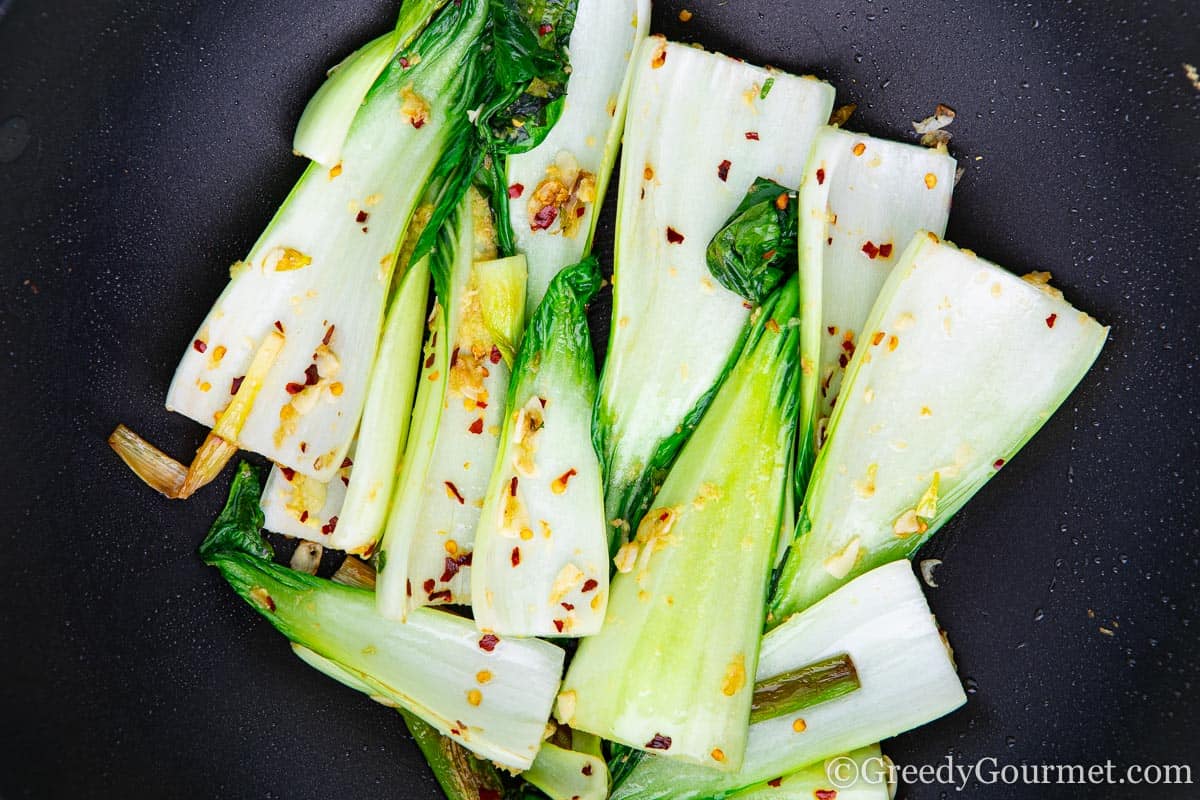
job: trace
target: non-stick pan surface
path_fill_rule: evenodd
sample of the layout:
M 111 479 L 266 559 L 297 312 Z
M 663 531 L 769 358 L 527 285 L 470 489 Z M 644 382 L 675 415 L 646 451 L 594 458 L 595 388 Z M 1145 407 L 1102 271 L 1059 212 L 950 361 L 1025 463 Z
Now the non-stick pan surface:
M 203 436 L 200 428 L 161 409 L 175 361 L 227 277 L 226 266 L 244 254 L 302 169 L 290 152 L 292 125 L 327 67 L 390 24 L 396 0 L 0 0 L 0 486 L 0 793 L 4 798 L 119 797 L 434 798 L 438 791 L 398 717 L 313 672 L 195 556 L 196 546 L 223 500 L 224 480 L 186 504 L 163 501 L 132 477 L 103 442 L 122 420 L 174 453 L 189 454 Z M 842 101 L 860 104 L 850 127 L 904 140 L 939 101 L 957 109 L 952 150 L 966 170 L 956 196 L 949 238 L 1017 271 L 1048 268 L 1072 301 L 1113 326 L 1111 343 L 1081 387 L 1042 431 L 921 555 L 945 560 L 928 597 L 952 639 L 970 703 L 950 717 L 885 745 L 900 765 L 939 765 L 950 753 L 962 764 L 1188 764 L 1200 783 L 1196 741 L 1200 656 L 1197 372 L 1200 160 L 1200 91 L 1186 79 L 1183 62 L 1200 63 L 1200 9 L 1195 2 L 1021 3 L 884 0 L 690 0 L 691 22 L 679 22 L 680 2 L 658 0 L 652 28 L 668 35 L 833 81 Z M 908 785 L 903 798 L 1195 798 L 1197 787 L 972 785 L 960 794 L 952 785 Z M 599 232 L 599 252 L 610 261 L 612 222 Z

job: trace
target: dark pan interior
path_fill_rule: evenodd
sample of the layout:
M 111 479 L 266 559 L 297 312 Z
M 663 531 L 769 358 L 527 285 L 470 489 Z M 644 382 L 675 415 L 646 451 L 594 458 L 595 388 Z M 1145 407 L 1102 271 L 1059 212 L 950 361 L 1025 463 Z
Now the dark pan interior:
M 193 451 L 201 429 L 161 409 L 175 362 L 206 309 L 302 169 L 289 150 L 293 123 L 327 67 L 390 23 L 397 3 L 374 0 L 0 0 L 0 383 L 6 415 L 0 433 L 6 522 L 0 526 L 0 794 L 4 797 L 129 797 L 434 798 L 438 791 L 398 717 L 311 671 L 196 558 L 195 548 L 223 499 L 226 479 L 186 504 L 168 503 L 132 478 L 103 442 L 119 420 L 178 455 Z M 1057 416 L 922 554 L 945 560 L 928 597 L 953 640 L 971 701 L 960 712 L 884 747 L 902 765 L 995 758 L 999 764 L 1181 763 L 1200 773 L 1196 752 L 1198 644 L 1197 320 L 1200 93 L 1185 77 L 1182 62 L 1200 63 L 1200 9 L 1194 2 L 1018 3 L 881 0 L 690 0 L 691 22 L 676 17 L 684 3 L 658 1 L 653 29 L 747 58 L 828 78 L 859 108 L 849 127 L 900 139 L 940 101 L 957 108 L 952 150 L 964 167 L 949 237 L 1019 272 L 1048 268 L 1072 301 L 1113 326 L 1111 342 L 1093 371 Z M 970 786 L 963 795 L 979 799 L 1133 796 L 1123 787 Z M 921 800 L 957 795 L 951 786 L 908 786 L 901 796 Z M 1157 798 L 1195 797 L 1195 786 L 1156 789 Z M 601 257 L 611 260 L 611 217 L 598 236 Z

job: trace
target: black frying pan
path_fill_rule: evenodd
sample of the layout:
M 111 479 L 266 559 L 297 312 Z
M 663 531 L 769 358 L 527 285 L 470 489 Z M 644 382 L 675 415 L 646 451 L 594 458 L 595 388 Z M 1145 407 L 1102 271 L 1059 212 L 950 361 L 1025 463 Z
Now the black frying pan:
M 192 452 L 201 429 L 161 410 L 166 387 L 183 346 L 226 280 L 225 267 L 246 251 L 302 169 L 289 152 L 292 127 L 325 68 L 391 23 L 395 0 L 90 0 L 0 0 L 0 328 L 4 523 L 0 583 L 0 793 L 5 797 L 126 797 L 433 798 L 438 791 L 398 717 L 313 672 L 196 557 L 195 548 L 223 499 L 224 481 L 185 504 L 161 500 L 129 474 L 103 442 L 121 420 L 177 454 Z M 952 639 L 971 696 L 966 709 L 884 747 L 902 765 L 939 764 L 952 752 L 962 765 L 990 756 L 999 764 L 1188 764 L 1200 783 L 1195 731 L 1200 722 L 1197 578 L 1200 555 L 1197 454 L 1200 93 L 1184 76 L 1183 62 L 1200 63 L 1200 6 L 1167 0 L 1044 4 L 884 0 L 690 0 L 691 22 L 676 18 L 684 3 L 658 1 L 653 29 L 751 59 L 824 76 L 860 107 L 849 127 L 900 139 L 940 101 L 957 108 L 952 149 L 967 170 L 956 197 L 949 238 L 1015 270 L 1050 269 L 1071 300 L 1114 327 L 1110 344 L 1080 389 L 1034 440 L 921 555 L 945 559 L 929 598 Z M 950 786 L 908 786 L 906 798 L 1195 798 L 1200 787 L 1040 787 L 973 784 L 960 795 Z M 603 258 L 612 252 L 610 222 L 597 238 Z

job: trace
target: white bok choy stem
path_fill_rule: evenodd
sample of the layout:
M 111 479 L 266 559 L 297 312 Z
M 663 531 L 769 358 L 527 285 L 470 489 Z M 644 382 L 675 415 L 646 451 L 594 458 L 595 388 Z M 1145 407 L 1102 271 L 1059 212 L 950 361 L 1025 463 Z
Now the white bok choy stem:
M 612 330 L 596 411 L 594 436 L 606 473 L 606 511 L 614 539 L 626 539 L 649 505 L 656 486 L 709 402 L 745 332 L 751 305 L 715 281 L 707 266 L 706 251 L 713 236 L 722 229 L 758 177 L 768 178 L 790 189 L 798 187 L 815 132 L 828 118 L 834 98 L 834 88 L 820 81 L 757 67 L 653 36 L 643 42 L 635 55 L 623 150 L 616 244 Z
M 252 450 L 309 477 L 328 482 L 341 465 L 359 421 L 375 356 L 397 252 L 428 178 L 449 139 L 465 131 L 470 86 L 462 63 L 475 57 L 487 19 L 487 0 L 463 0 L 441 12 L 402 54 L 390 62 L 355 117 L 339 162 L 330 168 L 311 164 L 249 255 L 231 270 L 231 281 L 200 328 L 180 364 L 168 395 L 167 406 L 208 426 L 218 422 L 257 355 L 278 336 L 284 339 L 271 355 L 261 388 L 232 431 L 214 431 L 230 445 Z M 417 51 L 422 57 L 415 63 L 405 57 Z
M 1048 283 L 1049 273 L 1035 273 L 1022 279 L 929 233 L 919 233 L 907 248 L 878 298 L 848 369 L 830 425 L 827 443 L 818 455 L 793 542 L 772 601 L 771 618 L 777 622 L 813 603 L 849 579 L 887 562 L 911 556 L 1036 433 L 1088 372 L 1107 338 L 1107 329 L 1069 304 Z
M 598 632 L 604 619 L 608 593 L 609 564 L 600 467 L 591 442 L 591 412 L 596 393 L 594 358 L 589 334 L 586 305 L 601 285 L 597 260 L 590 258 L 557 274 L 525 332 L 515 367 L 497 456 L 475 538 L 474 556 L 471 568 L 474 617 L 481 630 L 520 636 L 588 636 Z
M 756 313 L 745 348 L 666 479 L 652 509 L 637 526 L 636 538 L 619 549 L 606 622 L 598 634 L 583 640 L 567 674 L 556 712 L 560 722 L 631 747 L 698 764 L 697 770 L 735 770 L 742 761 L 754 688 L 754 676 L 768 583 L 774 559 L 775 541 L 790 485 L 789 456 L 794 444 L 799 385 L 798 280 L 794 274 Z
M 891 800 L 886 763 L 878 745 L 873 745 L 837 755 L 789 774 L 765 781 L 755 786 L 726 795 L 727 800 Z
M 543 743 L 533 764 L 521 777 L 542 791 L 552 800 L 607 800 L 609 774 L 604 760 L 598 756 L 559 747 L 548 741 Z
M 524 325 L 525 257 L 497 258 L 495 227 L 490 207 L 480 192 L 472 187 L 441 233 L 443 258 L 431 266 L 437 293 L 410 431 L 379 554 L 377 595 L 382 615 L 401 620 L 409 610 L 422 605 L 471 602 L 471 571 L 475 533 L 499 445 L 512 362 Z
M 261 506 L 264 516 L 264 528 L 275 533 L 331 546 L 331 536 L 338 525 L 348 484 L 351 478 L 354 452 L 353 446 L 333 479 L 326 483 L 305 476 L 289 468 L 273 465 L 262 494 Z
M 756 678 L 760 681 L 833 655 L 849 654 L 861 684 L 859 690 L 799 712 L 751 724 L 745 758 L 739 771 L 723 773 L 661 756 L 645 757 L 613 792 L 613 800 L 685 800 L 716 797 L 786 775 L 830 757 L 870 745 L 946 715 L 967 701 L 947 647 L 907 561 L 890 563 L 856 579 L 762 637 Z
M 370 89 L 400 48 L 407 47 L 435 13 L 446 4 L 447 0 L 404 0 L 395 29 L 366 44 L 329 70 L 326 80 L 308 103 L 297 126 L 292 147 L 296 153 L 327 167 L 333 167 L 341 158 L 342 150 L 354 120 Z
M 943 236 L 950 211 L 957 162 L 942 148 L 934 149 L 889 141 L 825 126 L 817 135 L 799 195 L 799 248 L 803 303 L 801 347 L 807 364 L 803 380 L 798 483 L 801 493 L 835 404 L 846 365 L 861 340 L 863 326 L 883 284 L 917 230 L 925 230 Z
M 527 316 L 532 316 L 555 274 L 565 266 L 577 263 L 590 251 L 593 235 L 619 147 L 624 123 L 630 61 L 636 46 L 646 35 L 651 16 L 649 0 L 579 0 L 568 46 L 571 70 L 561 117 L 542 142 L 528 152 L 511 154 L 505 159 L 510 211 L 516 249 L 527 256 L 529 277 L 526 308 Z

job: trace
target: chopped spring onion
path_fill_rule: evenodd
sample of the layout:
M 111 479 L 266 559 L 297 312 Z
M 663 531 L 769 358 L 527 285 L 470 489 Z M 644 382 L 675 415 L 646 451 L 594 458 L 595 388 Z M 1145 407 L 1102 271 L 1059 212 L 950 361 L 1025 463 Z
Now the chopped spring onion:
M 435 609 L 417 609 L 404 624 L 387 620 L 377 615 L 373 593 L 297 572 L 268 561 L 270 546 L 260 537 L 259 482 L 252 468 L 243 465 L 234 483 L 228 504 L 200 549 L 205 561 L 219 570 L 235 591 L 295 644 L 337 666 L 337 672 L 353 679 L 344 681 L 388 705 L 406 709 L 473 752 L 512 769 L 528 768 L 539 750 L 565 659 L 562 649 L 538 639 L 506 639 L 482 637 L 470 620 Z
M 808 365 L 802 386 L 801 461 L 798 472 L 801 493 L 837 397 L 845 367 L 857 346 L 863 346 L 863 326 L 884 283 L 908 243 L 919 229 L 943 235 L 950 210 L 956 163 L 944 150 L 899 143 L 825 126 L 817 135 L 800 194 L 800 258 L 804 303 L 802 311 L 802 351 Z
M 341 564 L 331 577 L 334 582 L 350 586 L 374 591 L 376 584 L 376 572 L 370 565 L 356 557 L 351 555 L 345 557 Z
M 547 741 L 543 743 L 532 766 L 522 774 L 523 778 L 546 794 L 552 800 L 606 800 L 608 793 L 608 771 L 604 760 L 598 756 L 559 747 Z
M 887 562 L 911 556 L 1033 436 L 1083 378 L 1104 345 L 1108 330 L 1067 303 L 1041 272 L 1026 280 L 923 232 L 909 245 L 889 278 L 864 328 L 830 424 L 828 443 L 819 454 L 793 543 L 770 608 L 776 622 L 812 604 L 848 579 Z
M 604 619 L 608 593 L 608 548 L 599 462 L 590 440 L 591 413 L 596 391 L 595 367 L 585 306 L 599 288 L 601 280 L 596 259 L 590 258 L 557 274 L 527 329 L 516 365 L 500 440 L 501 444 L 476 534 L 472 573 L 472 592 L 475 620 L 481 630 L 520 636 L 588 636 L 598 632 Z
M 599 213 L 620 144 L 628 92 L 628 68 L 633 51 L 646 34 L 651 15 L 649 0 L 579 0 L 569 44 L 571 68 L 562 115 L 541 144 L 530 150 L 509 155 L 506 162 L 508 201 L 516 249 L 528 258 L 529 282 L 526 310 L 531 317 L 556 273 L 564 266 L 576 263 L 589 251 Z
M 840 753 L 863 747 L 942 717 L 967 701 L 949 652 L 908 562 L 890 563 L 856 579 L 761 638 L 757 677 L 763 680 L 841 653 L 849 654 L 861 683 L 860 690 L 800 712 L 751 725 L 745 757 L 740 770 L 724 773 L 661 756 L 646 756 L 614 791 L 612 800 L 689 800 L 719 796 L 785 775 Z
M 777 675 L 757 681 L 754 688 L 750 719 L 751 724 L 771 719 L 841 697 L 862 687 L 852 661 L 848 655 L 842 654 Z
M 743 351 L 663 485 L 654 509 L 638 524 L 636 538 L 618 551 L 607 619 L 598 635 L 584 639 L 569 669 L 557 707 L 559 721 L 628 746 L 719 769 L 734 770 L 741 763 L 754 691 L 754 677 L 768 581 L 774 560 L 775 540 L 790 485 L 788 462 L 794 440 L 799 385 L 798 342 L 798 279 L 794 275 L 756 314 Z
M 750 304 L 715 281 L 705 262 L 708 244 L 742 201 L 752 183 L 761 175 L 793 189 L 799 185 L 814 133 L 830 114 L 835 90 L 826 83 L 753 66 L 731 58 L 653 37 L 644 41 L 635 55 L 622 161 L 611 337 L 596 412 L 595 438 L 606 473 L 606 510 L 613 538 L 626 540 L 652 501 L 653 491 L 706 407 L 745 334 Z
M 496 259 L 495 227 L 487 202 L 477 190 L 471 188 L 442 232 L 445 265 L 434 264 L 434 282 L 438 289 L 410 434 L 379 557 L 378 599 L 381 615 L 403 620 L 407 611 L 422 605 L 470 602 L 470 571 L 476 529 L 499 444 L 510 373 L 504 347 L 517 347 L 524 324 L 524 257 Z M 490 292 L 485 303 L 480 286 L 515 286 L 515 291 Z
M 765 781 L 755 786 L 727 795 L 725 800 L 890 800 L 888 777 L 884 765 L 884 758 L 878 746 L 872 745 L 844 754 L 840 754 L 787 775 Z
M 396 254 L 428 178 L 444 147 L 468 125 L 465 106 L 472 88 L 462 64 L 474 58 L 486 26 L 487 0 L 465 0 L 447 6 L 410 45 L 389 63 L 354 118 L 339 162 L 331 167 L 311 164 L 249 255 L 231 270 L 231 281 L 200 328 L 179 367 L 168 396 L 168 407 L 212 426 L 245 386 L 234 392 L 264 341 L 278 334 L 285 341 L 235 438 L 223 437 L 228 443 L 260 453 L 302 474 L 328 482 L 340 467 L 359 421 L 377 345 Z M 419 52 L 417 63 L 407 57 Z

